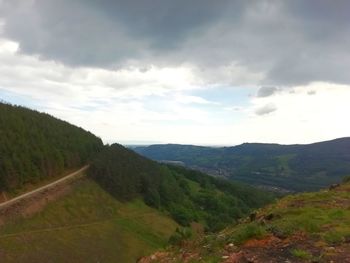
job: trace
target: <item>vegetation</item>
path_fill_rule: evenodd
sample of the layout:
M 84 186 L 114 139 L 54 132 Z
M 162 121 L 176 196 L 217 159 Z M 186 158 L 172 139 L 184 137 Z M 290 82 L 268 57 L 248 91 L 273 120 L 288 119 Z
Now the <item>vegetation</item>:
M 296 258 L 307 259 L 311 259 L 312 257 L 310 253 L 304 250 L 300 249 L 293 249 L 291 252 L 293 256 L 298 257 Z
M 134 148 L 135 151 L 149 158 L 160 161 L 163 160 L 178 161 L 182 162 L 188 167 L 192 167 L 216 176 L 223 176 L 235 180 L 251 184 L 277 187 L 293 191 L 305 191 L 316 190 L 341 181 L 344 175 L 350 174 L 350 138 L 341 138 L 336 140 L 317 143 L 306 145 L 289 145 L 246 143 L 238 146 L 218 148 L 168 144 L 169 145 L 153 145 L 146 147 L 138 147 Z
M 158 261 L 165 263 L 167 258 L 180 259 L 186 255 L 192 258 L 193 262 L 197 262 L 200 258 L 202 262 L 221 262 L 222 257 L 234 259 L 238 262 L 262 262 L 268 262 L 272 259 L 276 262 L 346 262 L 350 254 L 350 213 L 349 209 L 350 201 L 350 183 L 346 182 L 339 186 L 333 187 L 329 190 L 287 196 L 264 208 L 255 211 L 254 215 L 242 220 L 239 224 L 228 227 L 219 233 L 209 235 L 202 239 L 183 245 L 181 249 L 175 248 L 168 249 Z M 158 262 L 153 260 L 144 262 Z
M 107 193 L 92 180 L 85 179 L 76 183 L 70 193 L 59 200 L 52 202 L 43 210 L 30 218 L 24 218 L 0 227 L 0 244 L 1 262 L 50 262 L 54 259 L 54 262 L 134 262 L 141 256 L 150 253 L 167 245 L 169 237 L 173 234 L 178 225 L 168 217 L 160 212 L 145 205 L 141 200 L 137 199 L 127 203 L 120 202 Z
M 127 201 L 140 197 L 150 206 L 166 211 L 180 224 L 187 227 L 192 222 L 199 222 L 203 224 L 207 230 L 214 231 L 221 229 L 226 226 L 233 223 L 238 219 L 245 215 L 253 208 L 259 207 L 273 200 L 273 196 L 269 193 L 239 184 L 235 184 L 224 180 L 211 177 L 196 171 L 185 169 L 180 167 L 160 165 L 137 154 L 117 144 L 106 146 L 93 162 L 89 171 L 89 175 L 105 189 L 114 196 L 120 200 Z
M 64 170 L 77 167 L 86 164 L 102 148 L 102 141 L 92 134 L 82 129 L 63 121 L 57 119 L 47 114 L 37 112 L 23 107 L 6 104 L 0 102 L 0 191 L 14 191 L 20 188 L 27 183 L 34 183 L 55 175 L 61 174 Z

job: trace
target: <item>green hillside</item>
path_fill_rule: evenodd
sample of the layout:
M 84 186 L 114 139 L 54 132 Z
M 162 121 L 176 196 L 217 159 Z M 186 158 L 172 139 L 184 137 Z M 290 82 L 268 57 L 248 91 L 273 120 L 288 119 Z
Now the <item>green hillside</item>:
M 317 190 L 333 183 L 339 182 L 343 176 L 350 174 L 350 138 L 341 138 L 335 140 L 305 145 L 289 145 L 246 143 L 238 146 L 217 148 L 186 145 L 176 145 L 172 144 L 164 145 L 153 145 L 146 147 L 139 147 L 133 148 L 136 152 L 154 160 L 181 161 L 187 166 L 207 173 L 216 176 L 224 177 L 250 184 L 269 187 L 277 187 L 293 191 L 304 191 Z
M 19 219 L 0 228 L 0 248 L 1 262 L 94 262 L 135 262 L 138 257 L 152 252 L 166 245 L 170 236 L 178 225 L 167 216 L 160 212 L 145 205 L 142 201 L 138 199 L 125 203 L 118 201 L 99 187 L 96 183 L 89 179 L 82 179 L 73 186 L 73 190 L 66 196 L 49 204 L 45 209 L 32 217 Z
M 0 102 L 0 192 L 5 191 L 13 192 L 21 188 L 27 184 L 34 184 L 60 174 L 67 170 L 85 165 L 101 148 L 103 144 L 101 140 L 92 134 L 82 129 L 72 125 L 64 121 L 59 120 L 47 114 L 37 112 L 23 107 L 6 104 Z
M 138 257 L 148 254 L 169 244 L 180 242 L 185 236 L 200 233 L 217 231 L 236 222 L 253 210 L 273 201 L 274 196 L 268 192 L 256 189 L 249 186 L 211 177 L 200 172 L 179 167 L 163 165 L 148 159 L 118 144 L 103 146 L 101 140 L 92 134 L 51 116 L 24 108 L 1 103 L 0 108 L 0 159 L 0 192 L 14 193 L 23 190 L 29 184 L 34 188 L 56 178 L 65 172 L 90 163 L 88 178 L 79 180 L 71 186 L 67 183 L 63 188 L 72 188 L 71 192 L 55 201 L 49 201 L 50 191 L 40 193 L 49 204 L 38 213 L 21 219 L 21 207 L 13 204 L 14 218 L 0 227 L 0 262 L 134 262 Z M 26 200 L 35 204 L 35 198 Z
M 349 262 L 350 258 L 350 182 L 327 190 L 288 196 L 265 208 L 258 210 L 239 224 L 229 227 L 219 233 L 207 236 L 200 240 L 192 240 L 182 243 L 181 249 L 174 247 L 165 251 L 157 253 L 153 256 L 153 261 L 150 257 L 142 259 L 141 263 L 152 262 L 234 262 L 238 263 L 251 262 Z
M 149 205 L 158 209 L 166 211 L 180 224 L 187 227 L 192 222 L 197 222 L 202 224 L 208 231 L 215 231 L 220 229 L 229 224 L 231 224 L 246 214 L 253 209 L 273 201 L 273 195 L 265 191 L 260 190 L 240 184 L 230 182 L 226 180 L 214 178 L 196 171 L 174 166 L 165 166 L 145 158 L 122 146 L 117 144 L 109 146 L 105 146 L 102 152 L 94 159 L 89 170 L 89 175 L 105 189 L 119 200 L 128 201 L 138 197 L 142 198 Z

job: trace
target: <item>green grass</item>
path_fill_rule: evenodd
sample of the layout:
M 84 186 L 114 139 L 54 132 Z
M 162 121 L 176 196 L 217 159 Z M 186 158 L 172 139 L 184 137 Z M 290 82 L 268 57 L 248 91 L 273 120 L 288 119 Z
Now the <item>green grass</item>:
M 60 199 L 51 203 L 43 210 L 32 217 L 19 219 L 0 228 L 0 246 L 1 262 L 126 262 L 135 262 L 138 257 L 150 253 L 167 245 L 168 239 L 178 226 L 174 221 L 160 212 L 147 206 L 140 199 L 127 203 L 122 203 L 116 200 L 104 191 L 95 183 L 87 178 L 77 183 L 71 193 Z
M 312 257 L 312 255 L 308 252 L 304 250 L 300 249 L 293 249 L 291 252 L 292 255 L 298 258 L 308 260 L 306 259 L 311 259 Z
M 257 238 L 258 239 L 264 237 L 267 233 L 267 231 L 261 226 L 256 223 L 249 223 L 251 224 L 242 225 L 238 226 L 232 234 L 232 238 L 231 241 L 237 245 L 241 245 L 242 244 L 246 241 L 253 238 Z

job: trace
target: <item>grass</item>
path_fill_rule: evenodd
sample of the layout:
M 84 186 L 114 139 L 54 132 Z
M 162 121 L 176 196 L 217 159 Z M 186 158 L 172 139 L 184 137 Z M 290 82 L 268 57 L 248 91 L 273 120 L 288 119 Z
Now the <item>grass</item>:
M 293 249 L 292 251 L 291 249 L 291 254 L 295 257 L 306 260 L 312 258 L 312 255 L 308 252 L 304 250 L 300 249 Z
M 43 210 L 30 218 L 23 218 L 0 228 L 0 253 L 2 257 L 2 262 L 123 262 L 135 262 L 138 257 L 150 253 L 167 245 L 168 239 L 178 226 L 175 222 L 160 212 L 147 206 L 140 199 L 127 203 L 121 203 L 102 190 L 96 183 L 88 179 L 82 179 L 74 187 L 71 193 L 60 199 L 51 203 Z
M 321 237 L 325 241 L 330 244 L 341 240 L 345 236 L 350 235 L 350 212 L 347 208 L 350 204 L 350 184 L 341 185 L 341 191 L 323 191 L 311 193 L 307 193 L 286 197 L 280 200 L 275 204 L 265 209 L 264 213 L 278 215 L 278 218 L 269 222 L 267 226 L 269 229 L 273 229 L 288 236 L 298 231 L 301 231 L 310 234 L 315 234 Z
M 267 231 L 261 226 L 256 223 L 249 223 L 251 224 L 242 225 L 238 226 L 232 234 L 232 238 L 231 241 L 237 245 L 241 245 L 242 244 L 246 241 L 253 238 L 257 238 L 258 239 L 264 237 L 267 233 Z

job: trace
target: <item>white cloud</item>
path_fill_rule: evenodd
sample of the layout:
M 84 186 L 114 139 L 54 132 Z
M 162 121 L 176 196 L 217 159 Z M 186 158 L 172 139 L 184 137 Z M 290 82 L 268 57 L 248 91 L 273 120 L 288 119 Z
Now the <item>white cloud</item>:
M 208 89 L 207 82 L 202 80 L 196 69 L 188 65 L 162 68 L 151 66 L 144 69 L 126 68 L 116 71 L 104 69 L 88 68 L 73 68 L 51 61 L 43 61 L 36 57 L 19 53 L 17 43 L 2 39 L 0 43 L 0 92 L 5 91 L 32 103 L 35 107 L 93 132 L 108 142 L 119 141 L 149 141 L 202 144 L 237 144 L 245 141 L 289 143 L 305 143 L 350 135 L 350 124 L 346 120 L 347 113 L 350 112 L 350 86 L 318 82 L 303 86 L 281 88 L 271 96 L 260 97 L 254 96 L 247 97 L 246 93 L 233 92 L 227 93 L 227 87 L 222 89 L 215 84 L 213 88 L 220 99 L 200 96 L 202 90 Z M 234 101 L 233 105 L 226 101 Z

